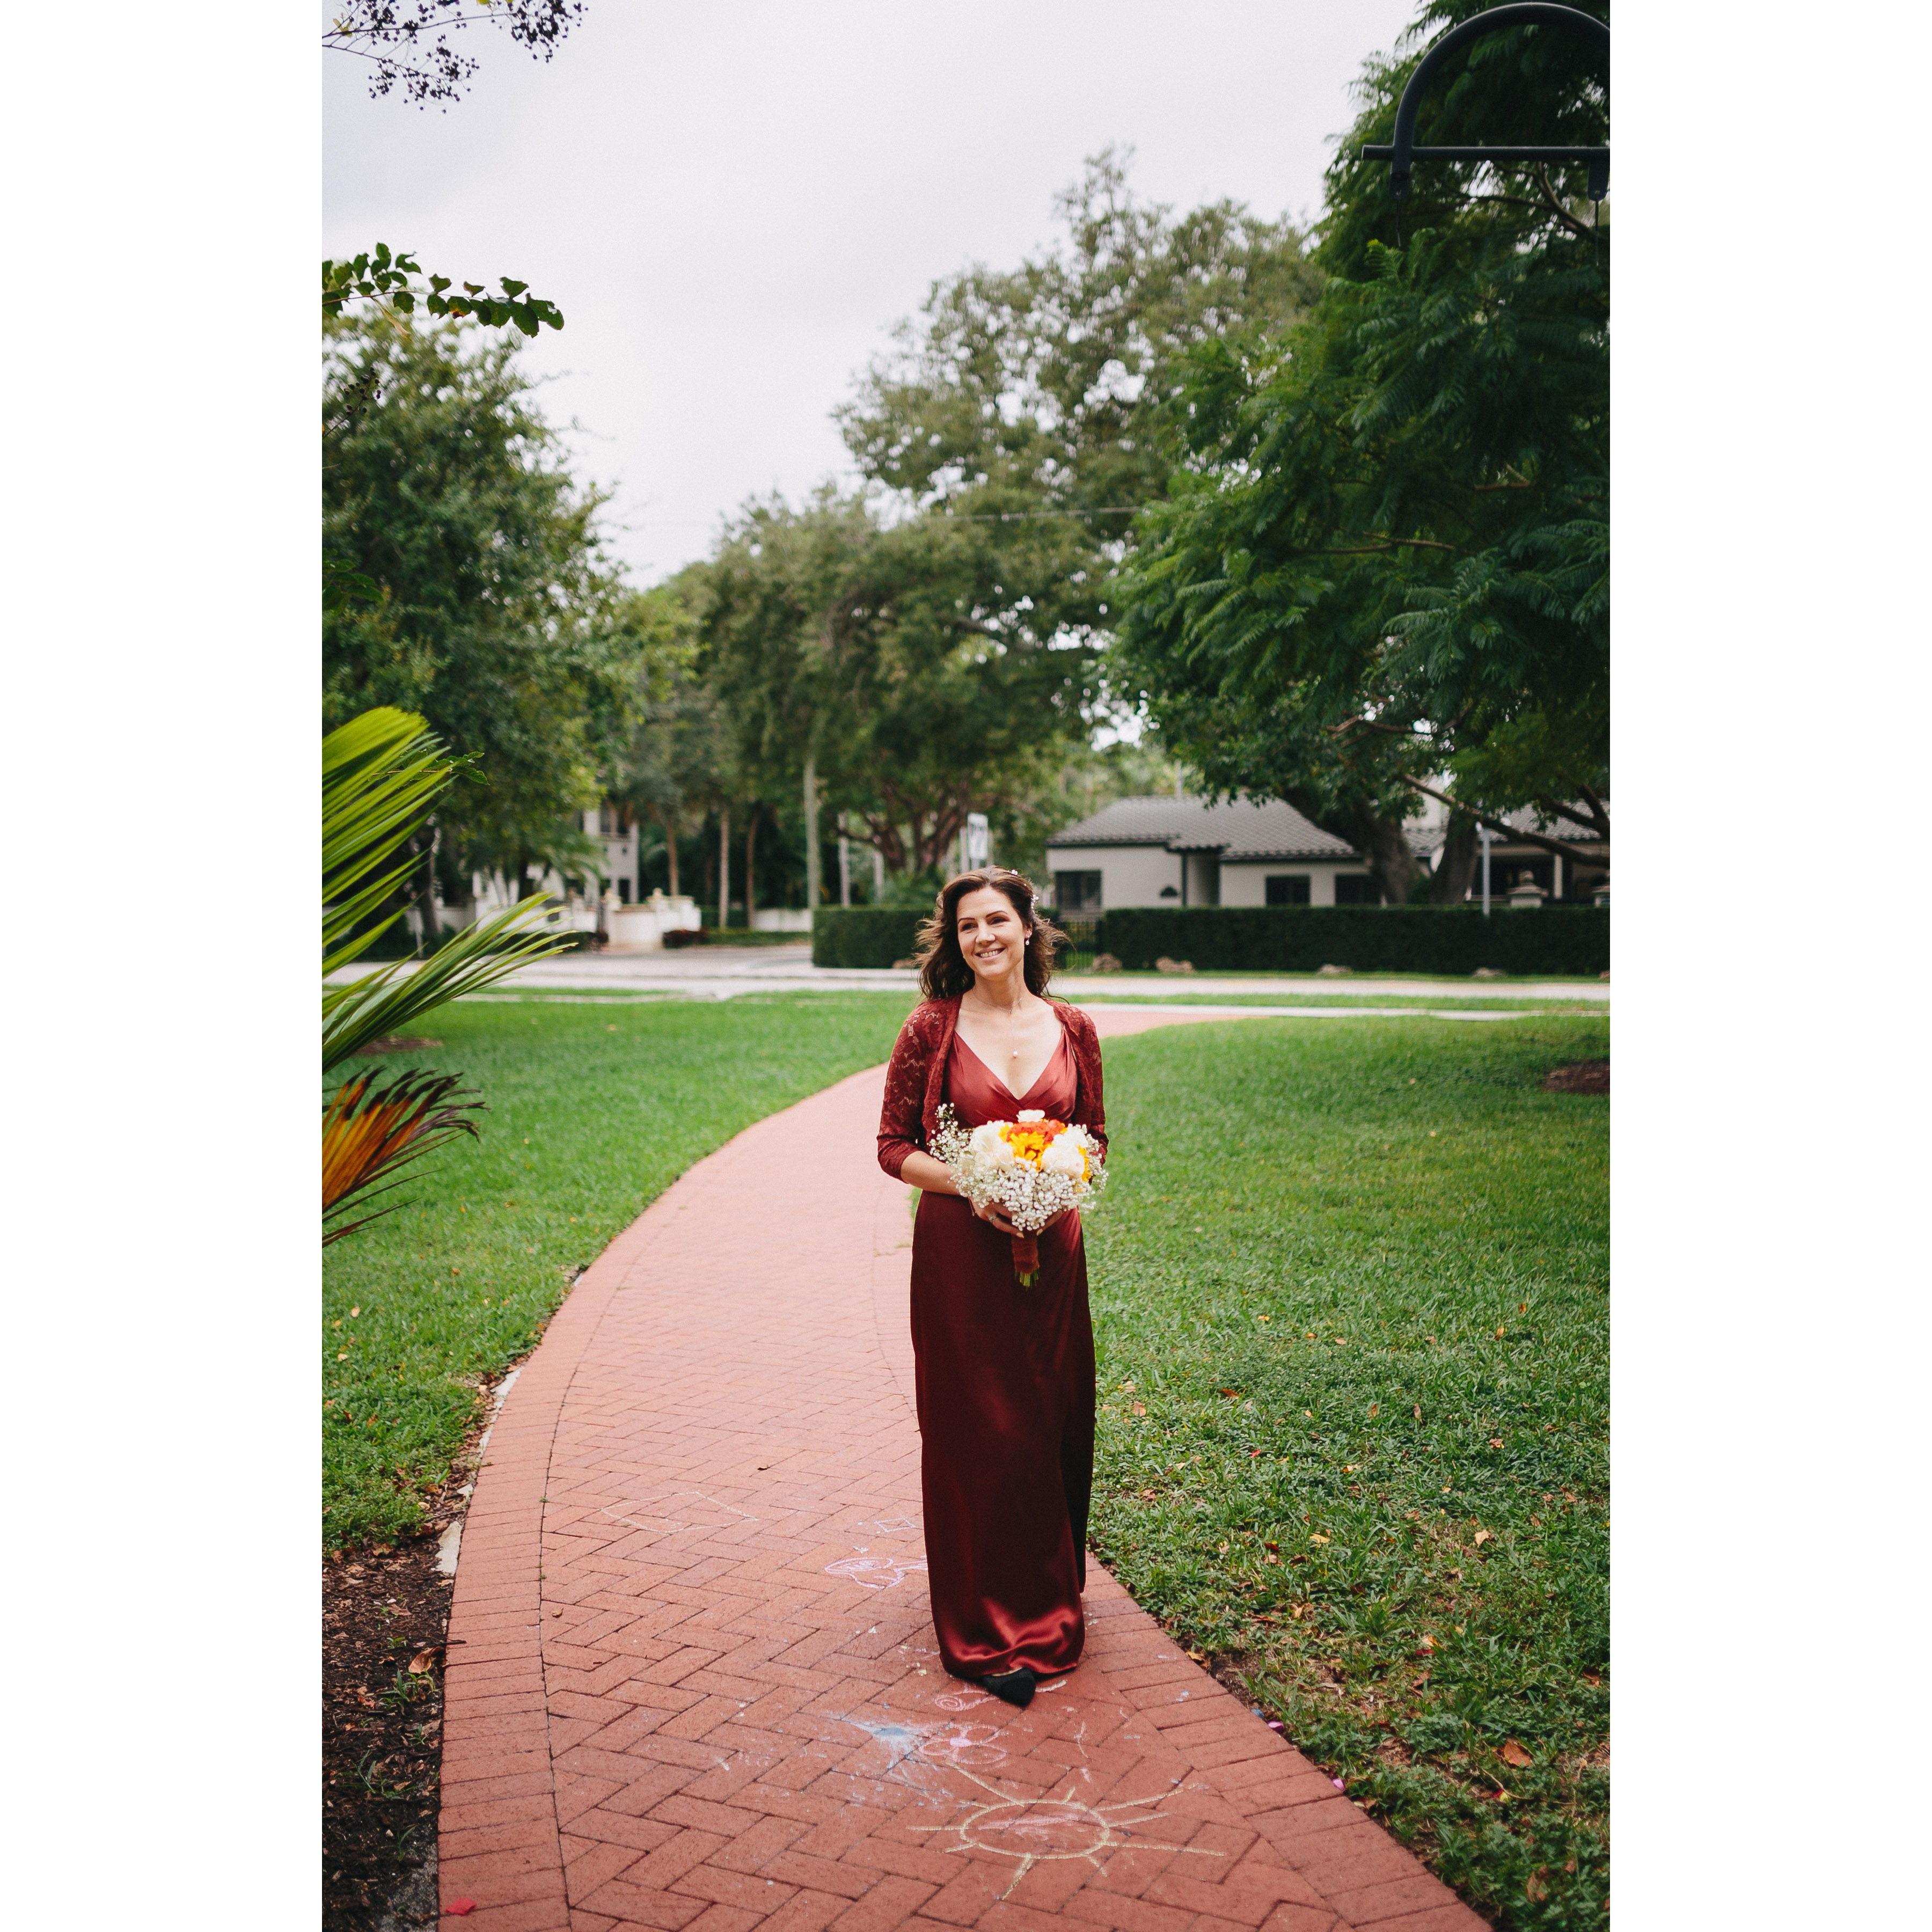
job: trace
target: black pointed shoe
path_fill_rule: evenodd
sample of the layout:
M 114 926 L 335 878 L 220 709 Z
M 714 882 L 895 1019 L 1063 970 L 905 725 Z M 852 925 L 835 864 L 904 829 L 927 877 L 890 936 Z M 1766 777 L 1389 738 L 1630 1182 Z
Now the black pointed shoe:
M 1025 1709 L 1032 1701 L 1039 1681 L 1036 1673 L 1028 1666 L 1020 1666 L 1012 1670 L 981 1679 L 982 1687 L 994 1696 L 1018 1708 Z

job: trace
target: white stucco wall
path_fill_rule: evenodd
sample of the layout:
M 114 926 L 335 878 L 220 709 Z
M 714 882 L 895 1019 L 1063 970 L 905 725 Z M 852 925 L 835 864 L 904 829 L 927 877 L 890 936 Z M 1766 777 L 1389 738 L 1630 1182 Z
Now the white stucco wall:
M 1266 879 L 1274 875 L 1302 876 L 1310 880 L 1310 902 L 1311 906 L 1335 904 L 1334 880 L 1337 875 L 1365 876 L 1369 868 L 1355 862 L 1280 861 L 1244 863 L 1223 862 L 1220 869 L 1220 903 L 1226 906 L 1259 906 L 1266 904 Z
M 1100 871 L 1102 874 L 1102 908 L 1179 904 L 1180 856 L 1156 845 L 1096 846 L 1058 848 L 1048 844 L 1047 855 L 1048 872 Z M 1160 890 L 1168 885 L 1176 888 L 1175 897 L 1162 899 Z

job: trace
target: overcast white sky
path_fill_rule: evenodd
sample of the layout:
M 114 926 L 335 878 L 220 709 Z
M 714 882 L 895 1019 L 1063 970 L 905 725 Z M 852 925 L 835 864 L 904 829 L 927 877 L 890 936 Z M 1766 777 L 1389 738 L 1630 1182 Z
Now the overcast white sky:
M 1210 0 L 1155 5 L 1138 0 L 983 0 L 970 9 L 845 0 L 668 6 L 644 0 L 590 0 L 585 19 L 547 66 L 493 32 L 466 37 L 484 64 L 468 97 L 444 112 L 368 98 L 364 62 L 326 56 L 324 254 L 349 255 L 381 239 L 461 280 L 518 276 L 563 309 L 568 325 L 528 350 L 551 420 L 580 423 L 583 471 L 617 490 L 610 517 L 616 548 L 645 583 L 706 552 L 723 514 L 773 488 L 796 496 L 846 464 L 828 412 L 934 279 L 976 260 L 1006 265 L 1051 236 L 1051 196 L 1108 142 L 1132 146 L 1137 191 L 1181 206 L 1229 196 L 1269 214 L 1314 214 L 1332 142 L 1353 116 L 1349 88 L 1366 55 L 1390 46 L 1417 10 L 1414 0 Z

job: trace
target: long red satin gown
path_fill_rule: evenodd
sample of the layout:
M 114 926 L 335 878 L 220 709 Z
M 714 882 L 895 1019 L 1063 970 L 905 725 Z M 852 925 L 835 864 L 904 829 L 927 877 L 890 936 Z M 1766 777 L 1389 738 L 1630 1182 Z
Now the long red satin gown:
M 1084 1638 L 1081 1598 L 1094 1442 L 1095 1362 L 1082 1228 L 1077 1211 L 1065 1216 L 1037 1238 L 1041 1263 L 1035 1285 L 1022 1288 L 1015 1278 L 1012 1238 L 980 1220 L 962 1197 L 923 1193 L 915 1220 L 911 1274 L 911 1308 L 929 1591 L 941 1659 L 952 1675 L 973 1679 L 1027 1665 L 1042 1676 L 1066 1671 L 1078 1661 Z M 1027 1094 L 1017 1099 L 956 1034 L 946 1069 L 946 1096 L 965 1127 L 1014 1118 L 1022 1107 L 1066 1120 L 1076 1103 L 1077 1072 L 1065 1031 L 1052 1058 Z

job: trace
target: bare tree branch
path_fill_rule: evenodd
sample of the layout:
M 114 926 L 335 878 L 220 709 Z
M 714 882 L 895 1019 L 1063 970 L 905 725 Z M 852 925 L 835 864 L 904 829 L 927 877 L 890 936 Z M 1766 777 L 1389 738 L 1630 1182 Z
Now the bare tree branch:
M 1544 205 L 1567 230 L 1582 239 L 1592 238 L 1597 232 L 1591 226 L 1578 221 L 1564 208 L 1556 198 L 1550 185 L 1545 166 L 1540 163 L 1534 165 L 1533 171 L 1540 190 Z
M 1501 834 L 1513 843 L 1527 844 L 1574 862 L 1608 864 L 1610 858 L 1607 820 L 1604 820 L 1602 852 L 1585 854 L 1577 850 L 1577 841 L 1564 842 L 1509 824 L 1505 819 L 1486 812 L 1453 797 L 1414 777 L 1402 773 L 1400 782 Z M 1538 800 L 1538 809 L 1546 809 L 1546 802 Z

